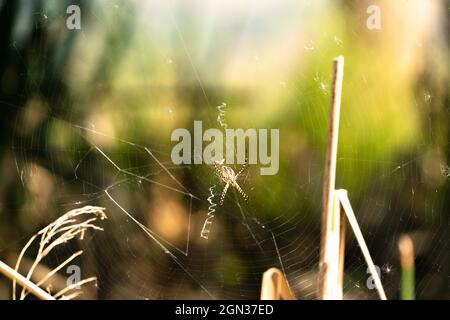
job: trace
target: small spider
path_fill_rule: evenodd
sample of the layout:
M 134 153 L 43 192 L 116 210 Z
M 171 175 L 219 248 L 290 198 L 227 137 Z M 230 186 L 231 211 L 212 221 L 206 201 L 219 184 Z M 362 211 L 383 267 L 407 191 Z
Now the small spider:
M 236 189 L 247 202 L 248 197 L 238 184 L 237 181 L 248 166 L 247 159 L 243 166 L 236 175 L 235 171 L 231 167 L 224 165 L 224 158 L 220 161 L 216 161 L 214 162 L 216 173 L 221 180 L 226 183 L 221 195 L 220 200 L 220 205 L 223 205 L 224 200 L 228 189 L 230 185 Z
M 388 264 L 386 264 L 382 266 L 382 271 L 387 274 L 391 273 L 393 269 L 394 269 L 392 265 Z

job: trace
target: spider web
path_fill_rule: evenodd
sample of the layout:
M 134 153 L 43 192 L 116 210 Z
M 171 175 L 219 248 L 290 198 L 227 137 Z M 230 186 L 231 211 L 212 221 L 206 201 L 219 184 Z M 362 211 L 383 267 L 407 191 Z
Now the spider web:
M 18 113 L 9 147 L 12 151 L 15 171 L 22 189 L 28 190 L 33 179 L 44 176 L 54 188 L 42 216 L 29 214 L 29 233 L 68 210 L 88 204 L 105 206 L 109 218 L 103 234 L 94 235 L 83 244 L 82 270 L 98 276 L 98 298 L 223 298 L 238 299 L 258 298 L 262 273 L 270 267 L 280 268 L 286 275 L 292 291 L 301 299 L 314 299 L 320 240 L 320 206 L 323 172 L 323 149 L 320 144 L 325 134 L 329 95 L 329 65 L 312 67 L 308 72 L 303 65 L 294 76 L 289 71 L 297 63 L 286 52 L 293 50 L 293 54 L 325 61 L 348 46 L 344 33 L 325 35 L 329 41 L 325 46 L 318 38 L 323 36 L 305 28 L 314 23 L 304 15 L 308 12 L 317 19 L 330 2 L 288 1 L 285 6 L 278 6 L 272 1 L 244 4 L 185 4 L 181 2 L 109 2 L 96 0 L 88 10 L 89 23 L 78 31 L 66 75 L 58 75 L 67 86 L 44 87 L 44 80 L 33 73 L 20 75 L 27 78 L 26 94 L 38 101 L 47 101 L 48 109 L 36 107 L 44 123 L 34 127 L 24 116 L 27 105 L 2 104 Z M 436 279 L 448 279 L 444 249 L 448 242 L 448 216 L 444 215 L 444 189 L 424 185 L 421 174 L 425 163 L 438 172 L 439 183 L 449 178 L 448 165 L 425 144 L 396 157 L 386 152 L 386 160 L 377 156 L 374 145 L 367 155 L 344 143 L 339 143 L 338 176 L 342 175 L 341 187 L 347 187 L 345 177 L 356 170 L 361 170 L 361 179 L 348 186 L 350 197 L 374 261 L 381 269 L 383 282 L 389 298 L 396 296 L 400 276 L 396 239 L 400 233 L 412 231 L 429 238 L 427 243 L 436 243 L 417 262 L 418 275 L 417 294 L 425 296 Z M 286 146 L 280 150 L 280 172 L 275 176 L 259 176 L 259 165 L 251 165 L 238 183 L 249 197 L 248 203 L 230 186 L 223 207 L 218 204 L 224 184 L 215 174 L 213 165 L 174 165 L 170 158 L 170 131 L 163 126 L 166 121 L 174 128 L 189 126 L 193 120 L 202 120 L 205 128 L 278 128 Z M 376 292 L 367 286 L 370 276 L 353 237 L 349 234 L 347 242 L 345 297 L 376 297 Z M 36 18 L 29 32 L 50 30 L 56 20 L 65 18 L 64 5 L 51 3 L 37 10 L 25 6 L 23 12 Z M 372 120 L 362 112 L 350 120 L 343 114 L 342 127 L 348 131 Z M 359 83 L 350 81 L 345 84 L 363 106 L 369 101 Z M 26 61 L 18 36 L 9 47 L 21 65 Z M 23 235 L 10 244 L 0 241 L 0 254 L 24 242 L 29 235 Z M 47 43 L 38 38 L 37 59 L 46 60 Z M 107 51 L 102 60 L 102 48 L 92 48 L 99 38 L 108 50 L 117 45 L 119 54 Z M 444 136 L 444 130 L 428 125 L 422 134 Z M 419 103 L 429 106 L 435 93 L 427 92 Z M 241 81 L 238 69 L 245 65 L 250 76 Z M 121 128 L 116 135 L 106 124 L 109 120 Z M 76 67 L 92 71 L 91 77 L 76 71 Z M 209 222 L 207 238 L 201 236 L 204 225 Z M 431 115 L 422 109 L 420 116 L 431 121 Z M 138 60 L 137 67 L 118 61 Z M 107 77 L 94 80 L 104 67 Z M 108 82 L 108 77 L 124 79 L 122 83 Z M 92 107 L 98 107 L 100 116 L 92 116 Z M 193 106 L 191 115 L 184 109 L 185 105 Z M 190 120 L 176 126 L 179 117 Z M 287 44 L 294 38 L 300 39 L 291 47 Z M 278 102 L 279 112 L 269 104 Z M 171 73 L 173 78 L 165 79 L 164 73 Z M 407 191 L 401 197 L 396 188 Z M 53 58 L 65 55 L 62 49 Z M 102 98 L 112 105 L 104 107 Z M 102 119 L 111 114 L 114 119 Z

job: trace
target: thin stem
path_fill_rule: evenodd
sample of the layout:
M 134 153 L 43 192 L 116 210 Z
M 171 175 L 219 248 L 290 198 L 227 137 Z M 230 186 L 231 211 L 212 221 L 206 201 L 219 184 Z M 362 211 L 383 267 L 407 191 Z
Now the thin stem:
M 284 275 L 279 269 L 275 268 L 269 268 L 263 275 L 262 285 L 261 292 L 261 300 L 295 300 L 295 297 L 291 291 Z
M 377 272 L 369 251 L 357 221 L 350 202 L 348 198 L 346 190 L 338 190 L 336 192 L 340 200 L 342 206 L 352 229 L 368 266 L 371 274 L 380 299 L 387 300 L 380 278 Z
M 36 284 L 32 283 L 30 279 L 35 269 L 54 248 L 59 245 L 67 242 L 77 237 L 82 240 L 87 229 L 100 230 L 104 230 L 93 223 L 98 219 L 102 220 L 107 218 L 103 207 L 85 206 L 85 207 L 72 210 L 66 213 L 31 237 L 19 255 L 15 268 L 14 273 L 21 276 L 20 281 L 18 277 L 9 275 L 13 281 L 13 300 L 16 300 L 16 282 L 23 284 L 20 299 L 24 299 L 27 295 L 29 291 L 36 294 L 37 288 L 49 295 L 39 287 L 47 281 L 66 265 L 82 254 L 81 250 L 72 255 L 62 263 L 48 273 Z M 39 243 L 36 257 L 28 271 L 26 278 L 19 274 L 18 270 L 25 253 L 36 239 Z M 57 297 L 85 283 L 93 281 L 97 278 L 91 278 L 81 281 L 62 290 L 56 295 L 52 299 Z M 80 222 L 78 216 L 90 214 L 96 215 L 93 217 Z M 67 298 L 74 298 L 79 294 L 70 294 Z M 30 283 L 36 287 L 30 286 Z
M 64 295 L 67 292 L 71 290 L 76 289 L 89 282 L 92 282 L 97 280 L 97 278 L 95 277 L 92 277 L 85 279 L 68 286 L 57 293 L 55 294 L 54 295 L 55 298 L 59 298 L 59 297 Z
M 415 274 L 414 251 L 413 242 L 409 236 L 403 235 L 400 239 L 398 244 L 399 248 L 400 255 L 401 269 L 401 300 L 415 300 Z
M 333 74 L 328 135 L 324 173 L 324 180 L 322 204 L 322 217 L 321 242 L 318 281 L 318 299 L 334 299 L 335 278 L 332 275 L 336 273 L 330 271 L 330 267 L 331 261 L 338 253 L 333 252 L 332 225 L 334 209 L 334 197 L 338 141 L 339 123 L 344 64 L 344 58 L 341 55 L 333 60 Z
M 41 286 L 60 270 L 65 266 L 72 261 L 77 257 L 81 255 L 83 252 L 84 251 L 80 250 L 67 259 L 62 263 L 45 275 L 45 277 L 43 278 L 38 282 L 37 283 L 38 286 Z M 28 293 L 26 292 L 25 291 L 24 298 L 26 297 Z
M 15 272 L 19 273 L 18 272 L 18 270 L 21 262 L 26 251 L 33 242 L 36 239 L 37 235 L 32 236 L 30 239 L 24 247 L 20 253 L 17 261 L 15 267 Z M 16 278 L 13 278 L 12 291 L 12 300 L 16 300 Z
M 55 300 L 55 298 L 35 284 L 4 263 L 0 260 L 0 272 L 2 273 L 13 281 L 13 283 L 18 283 L 25 288 L 26 288 L 37 297 L 42 300 Z

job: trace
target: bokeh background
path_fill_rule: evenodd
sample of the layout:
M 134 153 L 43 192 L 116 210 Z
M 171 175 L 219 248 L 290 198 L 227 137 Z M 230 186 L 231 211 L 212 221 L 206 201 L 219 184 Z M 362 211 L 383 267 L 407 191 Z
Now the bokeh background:
M 375 263 L 380 267 L 382 280 L 389 299 L 399 299 L 400 271 L 397 241 L 402 234 L 409 234 L 413 240 L 416 254 L 416 298 L 421 299 L 450 299 L 450 207 L 449 0 L 350 1 L 313 0 L 285 1 L 122 1 L 0 0 L 0 258 L 12 266 L 29 237 L 68 210 L 90 204 L 105 207 L 109 219 L 101 224 L 106 229 L 74 244 L 61 246 L 46 261 L 40 272 L 64 260 L 78 246 L 85 251 L 77 261 L 84 277 L 98 276 L 98 285 L 85 288 L 84 299 L 191 299 L 210 298 L 241 299 L 258 298 L 262 273 L 271 266 L 284 269 L 292 289 L 299 299 L 316 299 L 316 280 L 320 241 L 320 214 L 324 158 L 330 94 L 331 62 L 336 55 L 346 56 L 338 157 L 337 187 L 346 188 Z M 230 190 L 224 205 L 217 208 L 209 240 L 199 237 L 209 207 L 210 188 L 215 185 L 216 203 L 223 186 L 208 165 L 175 166 L 170 162 L 171 132 L 177 128 L 192 128 L 194 120 L 202 120 L 204 127 L 219 128 L 217 106 L 226 103 L 225 116 L 229 128 L 280 128 L 280 172 L 274 176 L 260 176 L 258 165 L 251 166 L 240 184 L 251 199 L 246 203 Z M 351 231 L 347 235 L 344 298 L 376 299 L 365 263 Z M 81 30 L 68 30 L 66 8 L 73 3 L 81 8 Z M 367 29 L 368 7 L 375 4 L 381 8 L 381 30 Z M 10 299 L 11 281 L 1 277 L 0 299 Z M 149 235 L 125 214 L 124 210 L 152 231 Z M 63 269 L 53 286 L 62 286 L 67 276 Z M 168 172 L 182 184 L 177 185 Z

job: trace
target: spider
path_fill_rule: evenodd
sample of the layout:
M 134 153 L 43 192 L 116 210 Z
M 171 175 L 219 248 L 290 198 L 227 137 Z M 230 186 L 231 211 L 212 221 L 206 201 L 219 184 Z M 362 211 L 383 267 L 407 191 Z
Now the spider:
M 220 161 L 214 161 L 215 169 L 216 173 L 221 180 L 226 183 L 221 195 L 220 200 L 220 205 L 223 205 L 224 200 L 227 192 L 230 185 L 236 189 L 247 202 L 248 197 L 238 184 L 237 181 L 248 166 L 247 158 L 244 164 L 237 174 L 234 171 L 231 167 L 224 165 L 224 158 Z

